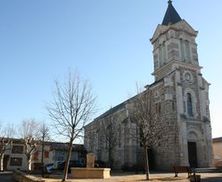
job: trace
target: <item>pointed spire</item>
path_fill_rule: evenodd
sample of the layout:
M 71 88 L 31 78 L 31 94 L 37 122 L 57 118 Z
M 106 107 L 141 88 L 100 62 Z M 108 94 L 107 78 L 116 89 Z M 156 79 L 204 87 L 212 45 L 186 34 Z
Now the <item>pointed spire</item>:
M 174 7 L 173 8 L 172 1 L 173 0 L 169 0 L 168 3 L 168 7 L 163 20 L 162 25 L 165 25 L 174 24 L 182 20 L 181 18 Z

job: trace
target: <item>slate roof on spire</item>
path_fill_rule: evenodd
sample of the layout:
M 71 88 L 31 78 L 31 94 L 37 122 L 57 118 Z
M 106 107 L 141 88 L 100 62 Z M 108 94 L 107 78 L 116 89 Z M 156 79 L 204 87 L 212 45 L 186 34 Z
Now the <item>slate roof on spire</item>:
M 165 25 L 174 24 L 182 20 L 181 18 L 174 7 L 173 8 L 172 1 L 170 0 L 168 2 L 168 7 L 163 20 L 162 25 Z

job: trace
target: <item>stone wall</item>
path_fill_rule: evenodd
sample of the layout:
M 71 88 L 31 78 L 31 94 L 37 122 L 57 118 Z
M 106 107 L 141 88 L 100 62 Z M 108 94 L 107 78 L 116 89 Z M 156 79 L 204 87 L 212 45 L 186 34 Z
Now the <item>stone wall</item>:
M 44 180 L 37 177 L 31 176 L 33 175 L 28 175 L 18 170 L 15 170 L 13 173 L 13 177 L 16 182 L 47 182 L 47 180 Z

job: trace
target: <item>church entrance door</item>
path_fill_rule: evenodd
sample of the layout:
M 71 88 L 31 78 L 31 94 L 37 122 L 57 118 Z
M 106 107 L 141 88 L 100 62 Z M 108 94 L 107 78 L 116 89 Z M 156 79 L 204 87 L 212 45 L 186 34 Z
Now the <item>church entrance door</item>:
M 190 167 L 195 167 L 193 168 L 197 167 L 197 153 L 196 142 L 188 142 L 188 154 Z

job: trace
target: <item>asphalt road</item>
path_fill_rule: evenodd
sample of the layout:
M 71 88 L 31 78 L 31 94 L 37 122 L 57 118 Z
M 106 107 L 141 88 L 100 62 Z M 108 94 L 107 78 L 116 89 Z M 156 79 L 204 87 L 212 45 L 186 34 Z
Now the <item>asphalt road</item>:
M 0 182 L 14 182 L 14 180 L 12 178 L 12 173 L 2 172 L 0 172 Z

